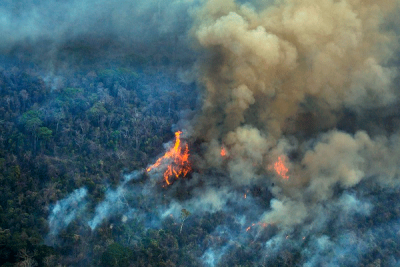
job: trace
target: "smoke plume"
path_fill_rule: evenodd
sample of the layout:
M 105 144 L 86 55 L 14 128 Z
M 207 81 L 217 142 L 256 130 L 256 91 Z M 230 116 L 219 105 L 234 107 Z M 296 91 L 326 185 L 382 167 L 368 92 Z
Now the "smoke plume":
M 77 216 L 81 215 L 84 211 L 86 207 L 87 202 L 86 200 L 87 192 L 86 188 L 81 188 L 74 191 L 67 197 L 57 202 L 53 208 L 49 218 L 50 235 L 58 235 L 59 231 L 68 226 L 72 221 L 76 219 Z
M 350 250 L 338 252 L 350 237 L 340 234 L 334 242 L 327 237 L 313 237 L 324 231 L 337 212 L 348 218 L 357 214 L 354 203 L 359 203 L 366 217 L 371 206 L 354 197 L 342 193 L 356 187 L 364 192 L 364 181 L 385 188 L 398 187 L 398 129 L 376 134 L 367 125 L 378 124 L 379 116 L 363 117 L 364 112 L 387 110 L 390 114 L 398 114 L 394 107 L 398 101 L 398 91 L 396 87 L 397 67 L 390 63 L 397 53 L 397 41 L 390 23 L 397 26 L 397 21 L 387 21 L 391 12 L 397 8 L 397 1 L 385 1 L 377 3 L 368 1 L 304 1 L 290 0 L 258 5 L 257 9 L 249 3 L 242 4 L 234 1 L 214 1 L 206 1 L 195 13 L 195 21 L 191 33 L 199 50 L 204 53 L 198 64 L 198 78 L 203 87 L 203 104 L 201 112 L 194 120 L 194 137 L 205 140 L 205 166 L 226 170 L 232 181 L 237 185 L 275 185 L 271 190 L 273 197 L 268 208 L 259 219 L 264 223 L 277 226 L 282 232 L 267 242 L 282 247 L 290 233 L 304 232 L 323 248 L 319 256 L 304 255 L 311 258 L 305 266 L 316 266 L 326 261 L 321 259 L 328 251 L 337 250 L 334 259 L 339 259 L 341 254 L 349 254 Z M 280 155 L 288 158 L 289 180 L 283 179 L 271 171 L 271 167 Z M 349 133 L 344 126 L 348 113 L 353 114 L 359 122 Z M 223 160 L 215 160 L 221 147 L 225 147 L 229 156 Z M 355 264 L 356 258 L 347 262 L 332 262 L 333 265 Z M 367 246 L 361 239 L 358 250 L 365 251 Z
M 384 19 L 396 5 L 396 1 L 385 1 L 378 4 L 367 1 L 283 1 L 272 5 L 267 4 L 258 11 L 248 3 L 242 4 L 231 1 L 208 1 L 197 11 L 192 32 L 199 48 L 206 54 L 199 62 L 199 78 L 204 86 L 204 102 L 201 114 L 195 118 L 195 136 L 207 140 L 206 160 L 227 169 L 234 182 L 241 184 L 248 184 L 258 180 L 270 181 L 267 166 L 275 161 L 278 155 L 296 151 L 299 155 L 289 163 L 293 177 L 286 183 L 278 183 L 281 189 L 271 204 L 273 210 L 265 214 L 264 221 L 274 222 L 294 210 L 298 213 L 306 214 L 308 204 L 326 200 L 332 197 L 334 187 L 351 188 L 369 176 L 386 177 L 382 180 L 396 182 L 397 170 L 383 158 L 394 159 L 397 153 L 383 135 L 372 139 L 365 130 L 350 134 L 334 129 L 342 118 L 344 109 L 357 114 L 364 110 L 388 107 L 396 103 L 398 94 L 393 82 L 397 74 L 396 68 L 387 62 L 395 55 L 397 44 L 391 30 L 386 27 Z M 223 161 L 215 161 L 216 151 L 222 146 L 226 146 L 230 156 L 225 166 Z M 298 215 L 293 223 L 283 219 L 285 226 L 302 222 L 306 215 Z M 304 146 L 309 141 L 313 143 L 310 148 Z
M 334 266 L 355 266 L 368 252 L 372 242 L 369 236 L 379 240 L 379 234 L 386 230 L 393 232 L 399 221 L 392 221 L 365 229 L 357 229 L 357 222 L 377 215 L 374 196 L 383 198 L 399 185 L 400 148 L 398 120 L 391 121 L 393 127 L 386 127 L 382 121 L 399 117 L 396 58 L 398 51 L 396 32 L 397 21 L 392 14 L 399 9 L 395 0 L 373 1 L 296 0 L 247 2 L 230 0 L 209 0 L 198 3 L 187 1 L 175 1 L 171 3 L 136 1 L 134 5 L 127 0 L 116 6 L 103 2 L 98 5 L 98 12 L 87 9 L 88 1 L 63 4 L 69 11 L 62 17 L 60 26 L 39 31 L 59 48 L 69 41 L 65 36 L 79 39 L 83 35 L 109 38 L 114 35 L 122 46 L 156 43 L 160 35 L 166 38 L 161 46 L 154 44 L 157 49 L 165 49 L 165 56 L 174 48 L 184 47 L 184 51 L 195 50 L 196 60 L 184 52 L 176 64 L 193 63 L 192 67 L 178 73 L 183 82 L 195 82 L 201 89 L 201 106 L 191 118 L 183 118 L 175 127 L 181 127 L 187 141 L 198 145 L 191 158 L 195 170 L 190 180 L 178 181 L 160 193 L 159 185 L 160 173 L 150 173 L 141 184 L 130 184 L 128 178 L 115 190 L 107 191 L 104 201 L 97 206 L 88 223 L 93 230 L 113 216 L 135 217 L 142 219 L 147 227 L 157 227 L 168 217 L 177 218 L 183 208 L 198 216 L 219 212 L 230 215 L 232 219 L 215 227 L 212 234 L 232 241 L 210 246 L 200 258 L 205 266 L 223 265 L 225 257 L 241 244 L 248 244 L 255 240 L 264 243 L 259 250 L 259 264 L 269 264 L 285 251 L 301 251 L 303 266 L 319 266 L 323 263 Z M 29 45 L 42 38 L 34 30 L 48 23 L 35 21 L 31 30 L 8 33 L 10 42 L 2 44 L 2 49 L 14 49 L 18 43 L 27 39 Z M 134 194 L 151 198 L 151 205 L 142 210 L 135 207 L 140 201 L 128 196 L 129 204 L 118 210 L 112 205 L 124 195 Z M 64 218 L 61 224 L 50 223 L 51 232 L 56 233 L 68 224 L 75 214 L 61 214 L 54 208 L 52 213 Z M 17 19 L 35 16 L 23 13 L 3 16 L 2 24 L 11 23 Z M 81 28 L 69 34 L 73 20 Z M 283 164 L 281 173 L 274 168 L 279 160 Z M 69 202 L 74 193 L 56 205 Z M 80 12 L 68 9 L 80 5 Z M 145 52 L 150 54 L 155 50 L 151 47 Z M 98 20 L 107 16 L 108 21 Z M 46 10 L 49 4 L 41 4 Z M 221 157 L 221 148 L 226 150 Z M 398 263 L 393 257 L 392 264 Z

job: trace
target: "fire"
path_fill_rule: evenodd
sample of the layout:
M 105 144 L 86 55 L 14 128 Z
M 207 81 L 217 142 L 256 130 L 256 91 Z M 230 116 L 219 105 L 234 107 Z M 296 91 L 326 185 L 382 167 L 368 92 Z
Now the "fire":
M 248 232 L 252 228 L 257 225 L 259 227 L 265 228 L 270 224 L 259 222 L 257 223 L 252 223 L 252 225 L 246 228 L 246 232 Z
M 279 156 L 278 159 L 278 161 L 274 163 L 274 169 L 278 175 L 282 177 L 284 179 L 289 179 L 289 176 L 287 174 L 289 170 L 285 165 L 286 158 L 282 156 Z
M 172 183 L 171 178 L 176 177 L 174 178 L 178 178 L 181 176 L 185 177 L 191 170 L 189 159 L 189 151 L 187 143 L 182 148 L 180 137 L 181 131 L 175 132 L 175 143 L 173 147 L 169 150 L 160 158 L 152 165 L 145 170 L 149 172 L 153 169 L 158 167 L 163 161 L 167 160 L 171 161 L 164 173 L 164 179 L 168 186 Z
M 223 157 L 227 156 L 226 155 L 226 151 L 224 147 L 221 147 L 221 150 L 220 155 Z

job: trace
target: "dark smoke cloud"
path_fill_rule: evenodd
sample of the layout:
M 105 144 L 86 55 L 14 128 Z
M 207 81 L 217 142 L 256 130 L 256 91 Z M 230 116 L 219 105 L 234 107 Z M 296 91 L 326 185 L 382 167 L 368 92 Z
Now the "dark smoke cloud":
M 312 203 L 331 199 L 335 185 L 345 188 L 351 188 L 370 175 L 385 176 L 386 181 L 395 179 L 399 173 L 389 163 L 381 158 L 394 159 L 398 153 L 383 136 L 373 139 L 365 132 L 359 131 L 354 136 L 340 131 L 332 130 L 340 119 L 337 115 L 345 109 L 360 113 L 364 110 L 389 106 L 397 102 L 398 92 L 393 81 L 397 75 L 397 69 L 387 64 L 389 58 L 395 54 L 397 43 L 391 32 L 383 26 L 385 17 L 396 5 L 396 1 L 385 1 L 378 4 L 362 1 L 283 1 L 257 10 L 248 4 L 240 4 L 233 1 L 215 1 L 206 2 L 197 12 L 195 25 L 192 31 L 198 45 L 204 48 L 211 60 L 200 62 L 199 78 L 205 86 L 203 110 L 199 117 L 195 119 L 195 136 L 208 140 L 206 156 L 207 165 L 218 165 L 226 169 L 237 184 L 250 184 L 258 180 L 268 181 L 268 167 L 281 155 L 288 154 L 292 151 L 300 152 L 299 156 L 287 165 L 293 171 L 292 178 L 287 183 L 278 182 L 280 190 L 275 189 L 276 199 L 271 202 L 272 210 L 266 213 L 264 220 L 269 223 L 280 223 L 283 227 L 302 223 L 307 217 Z M 329 131 L 316 140 L 311 149 L 302 147 L 305 142 L 296 136 L 302 113 L 306 113 L 305 118 L 320 117 L 319 121 L 325 121 L 324 129 L 316 126 L 309 130 L 316 136 L 320 130 Z M 222 145 L 226 146 L 230 156 L 227 163 L 214 160 Z M 288 139 L 288 135 L 294 135 L 295 141 Z M 291 212 L 298 215 L 288 217 Z M 395 133 L 390 139 L 397 138 Z
M 381 240 L 385 228 L 393 233 L 398 221 L 359 230 L 356 222 L 375 218 L 378 204 L 385 202 L 387 192 L 399 189 L 400 144 L 398 123 L 388 131 L 382 127 L 382 119 L 398 117 L 398 67 L 392 63 L 398 52 L 396 32 L 397 22 L 391 14 L 399 9 L 396 1 L 362 1 L 300 0 L 240 2 L 229 0 L 210 0 L 199 3 L 190 1 L 159 2 L 151 1 L 122 1 L 117 4 L 108 2 L 70 1 L 59 5 L 54 2 L 37 3 L 28 11 L 14 7 L 13 13 L 7 13 L 12 3 L 3 8 L 2 25 L 13 25 L 2 29 L 20 29 L 25 24 L 32 28 L 1 33 L 10 37 L 1 49 L 10 53 L 25 51 L 31 45 L 36 55 L 58 58 L 68 45 L 81 51 L 80 43 L 105 51 L 141 51 L 169 56 L 176 49 L 183 49 L 173 64 L 184 66 L 182 62 L 194 62 L 188 51 L 193 48 L 197 56 L 195 65 L 180 72 L 182 80 L 198 82 L 202 88 L 202 108 L 176 125 L 185 127 L 187 140 L 200 143 L 198 151 L 192 158 L 198 170 L 190 181 L 176 183 L 160 195 L 157 186 L 162 172 L 153 174 L 141 186 L 122 183 L 118 189 L 109 191 L 104 202 L 97 206 L 89 224 L 93 230 L 112 216 L 121 215 L 124 223 L 134 215 L 143 219 L 149 227 L 156 227 L 169 216 L 178 217 L 182 207 L 200 216 L 208 212 L 223 212 L 235 218 L 215 228 L 213 234 L 233 241 L 209 247 L 200 258 L 206 266 L 215 266 L 239 246 L 255 240 L 264 243 L 259 260 L 260 265 L 271 263 L 285 250 L 300 250 L 304 266 L 319 266 L 323 263 L 333 266 L 355 266 L 369 251 L 374 239 Z M 134 202 L 120 210 L 113 209 L 112 202 L 132 191 L 152 198 L 154 213 L 150 220 L 136 209 Z M 285 158 L 289 179 L 282 179 L 271 167 L 281 157 Z M 54 50 L 45 52 L 36 46 L 46 39 Z M 49 14 L 40 20 L 35 17 L 39 9 L 47 10 Z M 184 189 L 191 193 L 184 199 L 175 196 Z M 249 188 L 262 188 L 262 193 L 252 194 Z M 220 157 L 221 146 L 227 149 L 227 157 Z M 53 226 L 51 232 L 57 232 L 62 228 Z M 72 195 L 58 204 L 67 203 Z M 59 21 L 55 27 L 51 20 Z M 393 258 L 393 265 L 399 263 Z
M 385 1 L 377 3 L 368 1 L 281 1 L 274 4 L 268 3 L 257 9 L 249 3 L 212 0 L 206 2 L 196 13 L 192 34 L 197 44 L 206 53 L 206 58 L 199 61 L 198 79 L 204 86 L 204 99 L 202 112 L 194 120 L 193 136 L 206 140 L 205 165 L 226 170 L 234 183 L 240 185 L 263 184 L 277 184 L 271 191 L 274 196 L 260 221 L 277 226 L 282 231 L 266 243 L 283 249 L 287 236 L 315 225 L 306 235 L 325 243 L 328 250 L 345 242 L 348 236 L 340 236 L 330 244 L 329 238 L 318 239 L 314 237 L 325 230 L 336 212 L 355 216 L 357 211 L 349 207 L 361 200 L 340 193 L 355 187 L 364 180 L 373 181 L 386 188 L 398 187 L 399 166 L 397 141 L 399 129 L 392 129 L 392 134 L 381 132 L 375 136 L 366 125 L 357 124 L 355 132 L 349 133 L 335 129 L 341 121 L 346 120 L 345 110 L 351 111 L 358 119 L 365 111 L 385 109 L 390 112 L 397 103 L 399 93 L 395 81 L 398 75 L 397 66 L 390 64 L 391 59 L 397 55 L 397 40 L 388 24 L 398 26 L 398 21 L 385 21 L 397 7 L 397 1 Z M 272 173 L 270 167 L 281 156 L 288 158 L 287 166 L 290 171 L 288 181 Z M 229 157 L 225 160 L 217 159 L 221 146 L 227 147 Z M 368 118 L 368 125 L 379 125 L 380 118 L 375 114 Z M 354 264 L 334 261 L 332 265 Z M 369 206 L 361 205 L 368 216 Z M 310 263 L 313 267 L 324 261 Z

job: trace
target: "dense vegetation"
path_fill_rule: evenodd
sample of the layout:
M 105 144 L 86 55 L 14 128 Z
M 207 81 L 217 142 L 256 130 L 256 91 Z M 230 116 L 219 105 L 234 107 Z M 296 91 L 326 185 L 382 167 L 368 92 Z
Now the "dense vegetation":
M 225 255 L 219 261 L 219 266 L 254 266 L 261 263 L 272 266 L 298 266 L 303 264 L 302 251 L 312 241 L 305 237 L 301 247 L 288 241 L 286 247 L 270 259 L 266 254 L 264 244 L 278 232 L 276 226 L 250 229 L 247 233 L 237 221 L 234 214 L 221 212 L 194 214 L 184 210 L 181 218 L 168 217 L 157 227 L 146 227 L 138 218 L 122 224 L 119 217 L 111 218 L 94 231 L 78 222 L 73 222 L 56 237 L 48 238 L 48 212 L 54 204 L 77 188 L 87 187 L 93 206 L 104 199 L 106 188 L 118 185 L 123 173 L 147 166 L 163 149 L 163 143 L 172 139 L 171 126 L 178 121 L 179 112 L 195 105 L 194 87 L 170 80 L 162 71 L 138 70 L 134 68 L 100 68 L 96 70 L 78 72 L 45 80 L 39 71 L 32 67 L 11 67 L 0 70 L 0 266 L 201 266 L 208 262 L 204 257 L 211 247 Z M 395 220 L 400 214 L 400 206 L 393 200 L 399 195 L 397 191 L 381 193 L 378 187 L 372 194 L 378 204 L 370 216 L 358 216 L 345 227 L 362 235 L 381 236 L 361 259 L 362 266 L 387 266 L 391 257 L 400 257 L 399 252 L 400 237 L 395 224 L 382 225 Z M 246 191 L 261 203 L 267 203 L 270 196 L 265 188 L 253 187 Z M 155 208 L 150 197 L 132 196 L 142 210 L 150 214 Z M 221 226 L 234 231 L 246 233 L 247 237 L 233 242 L 228 232 L 216 231 Z M 321 234 L 335 235 L 334 227 Z M 384 233 L 369 233 L 375 229 L 385 229 Z M 303 239 L 299 232 L 292 238 Z M 183 190 L 177 198 L 186 198 Z M 340 222 L 332 221 L 331 225 L 340 226 Z
M 118 183 L 123 169 L 131 170 L 145 167 L 148 161 L 161 151 L 163 142 L 172 138 L 171 127 L 172 123 L 177 121 L 178 108 L 186 108 L 193 103 L 188 94 L 189 87 L 180 84 L 180 98 L 174 84 L 161 73 L 141 71 L 140 74 L 131 68 L 107 68 L 62 77 L 58 76 L 54 81 L 46 82 L 35 68 L 19 67 L 11 67 L 0 71 L 0 243 L 0 265 L 17 263 L 30 260 L 43 266 L 44 260 L 63 253 L 43 244 L 47 230 L 47 219 L 49 207 L 77 187 L 86 186 L 90 191 L 91 198 L 101 200 L 107 185 Z M 66 234 L 65 239 L 73 238 L 75 246 L 82 241 L 79 237 Z

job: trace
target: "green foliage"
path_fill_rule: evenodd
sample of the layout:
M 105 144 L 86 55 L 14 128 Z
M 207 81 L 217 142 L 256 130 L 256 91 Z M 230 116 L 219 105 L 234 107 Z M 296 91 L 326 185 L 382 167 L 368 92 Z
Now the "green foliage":
M 0 169 L 1 169 L 5 167 L 5 164 L 6 160 L 4 158 L 0 158 Z
M 184 209 L 182 209 L 181 212 L 181 216 L 182 224 L 181 222 L 180 232 L 182 232 L 183 225 L 185 221 L 190 215 L 191 214 L 188 210 Z
M 188 103 L 184 98 L 169 108 L 164 102 L 180 96 L 165 93 L 160 89 L 164 81 L 152 78 L 145 81 L 133 68 L 115 68 L 102 71 L 93 70 L 88 73 L 77 73 L 63 79 L 64 85 L 56 89 L 49 88 L 36 70 L 22 71 L 0 71 L 0 104 L 0 157 L 0 266 L 22 264 L 19 254 L 23 249 L 40 266 L 88 266 L 93 259 L 93 266 L 163 266 L 184 265 L 179 259 L 195 259 L 189 252 L 180 251 L 179 222 L 170 223 L 165 231 L 148 231 L 139 219 L 111 228 L 105 227 L 100 234 L 94 234 L 75 220 L 60 236 L 48 239 L 54 250 L 44 245 L 43 241 L 49 232 L 48 215 L 52 205 L 78 187 L 87 186 L 89 193 L 88 197 L 94 204 L 87 209 L 94 211 L 94 205 L 104 199 L 105 193 L 110 184 L 119 184 L 122 169 L 132 170 L 145 167 L 150 159 L 162 151 L 164 142 L 173 138 L 170 128 L 177 118 L 176 108 Z M 142 196 L 138 200 L 140 206 L 150 212 L 155 208 Z
M 48 142 L 52 136 L 52 130 L 48 129 L 50 128 L 44 127 L 40 127 L 38 131 L 38 134 L 39 138 L 44 139 L 42 140 L 47 140 Z
M 108 247 L 106 251 L 102 254 L 101 259 L 101 266 L 108 267 L 115 267 L 122 266 L 120 267 L 128 266 L 129 264 L 129 259 L 132 254 L 132 252 L 127 248 L 117 243 L 114 243 L 109 246 Z
M 19 165 L 15 165 L 13 168 L 13 174 L 15 175 L 13 175 L 15 179 L 20 179 L 21 177 L 21 172 L 20 167 Z
M 106 115 L 108 113 L 106 107 L 105 109 L 104 103 L 100 102 L 96 102 L 88 111 L 88 115 L 93 119 L 99 119 L 99 117 Z
M 73 88 L 70 87 L 66 88 L 62 90 L 61 91 L 61 95 L 69 98 L 72 98 L 79 94 L 83 93 L 83 89 L 81 88 Z
M 35 253 L 35 259 L 38 263 L 39 266 L 44 266 L 46 257 L 56 254 L 54 248 L 46 245 L 39 245 Z
M 184 221 L 189 217 L 191 213 L 187 210 L 186 209 L 182 209 L 181 212 L 181 220 Z
M 21 120 L 25 128 L 28 132 L 35 132 L 38 128 L 40 126 L 44 123 L 42 121 L 39 117 L 40 114 L 39 111 L 35 110 L 30 110 L 22 115 Z

